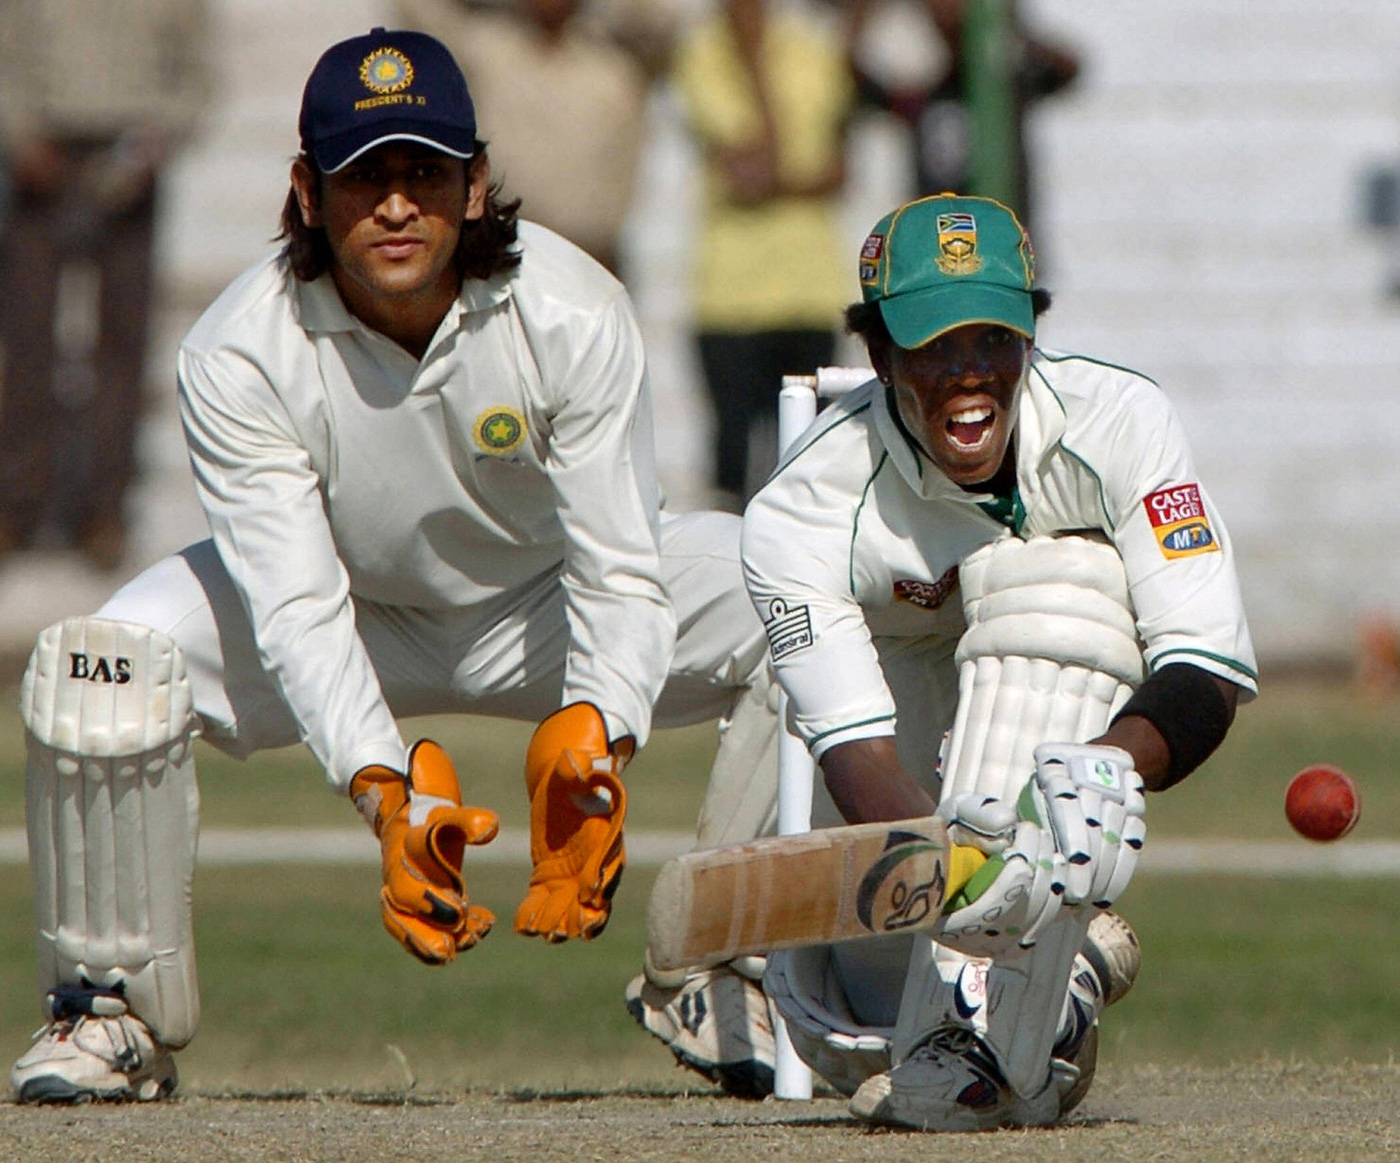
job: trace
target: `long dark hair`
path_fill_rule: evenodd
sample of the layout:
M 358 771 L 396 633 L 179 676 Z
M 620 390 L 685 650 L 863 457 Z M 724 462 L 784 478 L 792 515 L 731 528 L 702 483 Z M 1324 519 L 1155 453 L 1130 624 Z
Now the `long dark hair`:
M 494 182 L 488 187 L 485 209 L 481 218 L 464 222 L 454 259 L 463 278 L 485 279 L 519 265 L 522 256 L 512 248 L 517 239 L 517 224 L 520 198 L 503 203 L 500 198 L 501 184 Z M 330 269 L 333 259 L 324 228 L 309 228 L 303 220 L 295 188 L 291 188 L 281 212 L 279 231 L 274 240 L 284 242 L 282 254 L 297 279 L 311 282 Z M 485 142 L 477 141 L 472 159 L 467 164 L 468 181 L 476 168 L 487 161 Z M 319 199 L 321 173 L 310 155 L 302 153 L 300 159 L 315 177 L 314 196 Z

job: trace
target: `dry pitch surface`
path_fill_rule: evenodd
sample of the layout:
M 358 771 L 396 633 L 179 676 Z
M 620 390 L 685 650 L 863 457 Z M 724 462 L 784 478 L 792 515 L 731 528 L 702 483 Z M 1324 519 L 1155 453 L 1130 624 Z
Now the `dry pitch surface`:
M 739 1102 L 703 1093 L 557 1093 L 193 1095 L 166 1104 L 39 1109 L 0 1105 L 0 1159 L 26 1163 L 215 1163 L 234 1160 L 261 1163 L 448 1163 L 467 1159 L 604 1161 L 777 1160 L 901 1163 L 975 1159 L 979 1163 L 1044 1163 L 1102 1159 L 1274 1163 L 1343 1163 L 1400 1159 L 1400 1066 L 1319 1069 L 1294 1063 L 1257 1065 L 1229 1070 L 1104 1070 L 1083 1105 L 1064 1127 L 951 1136 L 868 1129 L 848 1118 L 843 1100 L 822 1097 L 809 1104 Z

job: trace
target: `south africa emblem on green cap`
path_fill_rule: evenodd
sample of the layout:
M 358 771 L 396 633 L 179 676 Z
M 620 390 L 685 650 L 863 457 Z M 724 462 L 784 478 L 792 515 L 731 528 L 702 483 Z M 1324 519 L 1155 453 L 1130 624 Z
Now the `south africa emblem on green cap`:
M 972 213 L 956 212 L 937 215 L 938 251 L 936 263 L 939 270 L 946 275 L 963 275 L 974 274 L 981 270 L 983 263 L 978 251 L 978 240 L 976 219 Z

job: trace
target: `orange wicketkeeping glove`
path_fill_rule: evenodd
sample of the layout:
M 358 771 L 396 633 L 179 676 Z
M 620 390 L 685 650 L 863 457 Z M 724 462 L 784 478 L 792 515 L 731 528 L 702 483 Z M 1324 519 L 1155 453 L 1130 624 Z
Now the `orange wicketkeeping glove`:
M 593 704 L 581 702 L 569 705 L 542 721 L 530 741 L 525 764 L 527 789 L 531 803 L 531 852 L 534 868 L 527 895 L 516 915 L 515 930 L 523 935 L 540 935 L 553 944 L 576 936 L 587 941 L 602 931 L 609 918 L 611 899 L 626 862 L 622 835 L 627 797 L 619 776 L 634 747 L 630 736 L 610 748 L 603 716 Z
M 436 965 L 451 961 L 459 949 L 469 948 L 488 933 L 496 918 L 488 909 L 468 904 L 461 868 L 466 844 L 486 844 L 496 836 L 499 824 L 496 814 L 486 809 L 462 806 L 458 779 L 449 758 L 439 745 L 424 739 L 410 749 L 407 775 L 374 764 L 359 770 L 352 779 L 349 790 L 354 803 L 381 841 L 383 878 L 381 909 L 384 926 L 408 951 L 426 963 Z

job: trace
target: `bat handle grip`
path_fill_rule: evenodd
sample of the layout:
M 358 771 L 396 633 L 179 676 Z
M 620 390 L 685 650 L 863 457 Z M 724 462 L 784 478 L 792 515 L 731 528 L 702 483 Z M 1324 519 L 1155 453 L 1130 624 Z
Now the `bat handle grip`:
M 1004 864 L 1000 857 L 989 858 L 979 850 L 971 846 L 954 845 L 949 849 L 947 882 L 945 892 L 943 913 L 948 913 L 975 900 L 982 890 L 996 878 Z

